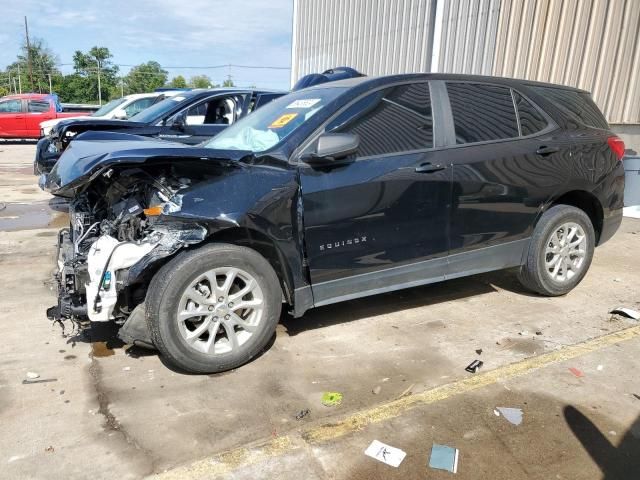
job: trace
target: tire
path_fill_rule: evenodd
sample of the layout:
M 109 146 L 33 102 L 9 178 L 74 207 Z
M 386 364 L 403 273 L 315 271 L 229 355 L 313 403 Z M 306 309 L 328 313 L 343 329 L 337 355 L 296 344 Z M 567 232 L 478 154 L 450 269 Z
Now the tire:
M 595 232 L 591 221 L 584 211 L 570 205 L 555 205 L 545 212 L 541 217 L 534 230 L 525 260 L 519 271 L 519 280 L 528 290 L 547 296 L 556 296 L 565 295 L 581 282 L 586 274 L 592 261 L 595 244 Z M 570 247 L 581 237 L 580 228 L 584 236 L 584 242 L 576 247 Z M 561 237 L 566 232 L 572 237 L 563 245 Z M 569 264 L 562 264 L 562 256 L 568 259 Z M 576 233 L 571 236 L 572 231 Z M 582 258 L 581 262 L 577 261 Z
M 163 266 L 155 275 L 150 283 L 146 298 L 146 320 L 154 344 L 168 363 L 184 371 L 194 373 L 217 373 L 235 368 L 246 363 L 262 351 L 274 334 L 282 309 L 282 294 L 278 277 L 268 261 L 254 250 L 229 244 L 210 244 L 197 249 L 184 251 Z M 233 298 L 247 289 L 251 285 L 255 285 L 249 292 L 238 298 Z M 235 277 L 230 289 L 224 290 L 226 282 Z M 238 310 L 243 304 L 252 306 Z M 179 312 L 183 320 L 178 319 Z

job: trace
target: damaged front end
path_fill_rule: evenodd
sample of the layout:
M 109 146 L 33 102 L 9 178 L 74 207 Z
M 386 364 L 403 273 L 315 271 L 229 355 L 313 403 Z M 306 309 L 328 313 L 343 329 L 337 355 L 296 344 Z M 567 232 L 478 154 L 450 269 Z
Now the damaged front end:
M 144 315 L 132 315 L 137 306 L 143 306 L 149 280 L 165 260 L 183 248 L 204 241 L 208 229 L 194 222 L 184 223 L 167 216 L 181 209 L 181 191 L 190 186 L 190 179 L 175 177 L 171 167 L 150 172 L 141 168 L 109 169 L 93 180 L 86 189 L 74 197 L 70 204 L 70 227 L 59 231 L 57 263 L 58 304 L 47 311 L 48 318 L 59 321 L 64 320 L 102 322 L 115 320 L 119 324 L 144 321 Z M 130 336 L 122 339 L 130 343 L 139 340 L 143 345 L 151 343 L 149 338 L 131 338 L 131 331 L 144 332 L 138 327 L 122 329 Z

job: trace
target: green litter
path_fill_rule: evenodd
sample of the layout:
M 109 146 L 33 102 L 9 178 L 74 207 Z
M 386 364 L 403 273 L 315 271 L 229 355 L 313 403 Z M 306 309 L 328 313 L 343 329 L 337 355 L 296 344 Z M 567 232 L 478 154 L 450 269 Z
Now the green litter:
M 329 407 L 334 406 L 340 405 L 342 401 L 343 395 L 338 392 L 324 392 L 322 396 L 322 401 L 321 399 L 322 404 Z

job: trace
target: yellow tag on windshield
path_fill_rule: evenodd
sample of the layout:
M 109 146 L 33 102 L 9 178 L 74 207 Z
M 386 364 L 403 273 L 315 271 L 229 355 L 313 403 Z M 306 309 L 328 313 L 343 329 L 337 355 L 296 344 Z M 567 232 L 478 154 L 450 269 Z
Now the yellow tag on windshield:
M 270 124 L 268 128 L 275 129 L 283 127 L 293 120 L 295 118 L 298 116 L 298 113 L 292 113 L 288 114 L 284 114 Z

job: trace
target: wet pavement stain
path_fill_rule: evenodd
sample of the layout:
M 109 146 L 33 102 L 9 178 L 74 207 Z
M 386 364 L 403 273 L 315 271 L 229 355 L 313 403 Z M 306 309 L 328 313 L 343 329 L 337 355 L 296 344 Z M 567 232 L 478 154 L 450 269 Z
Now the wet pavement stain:
M 114 355 L 114 350 L 108 347 L 106 342 L 92 342 L 92 356 L 100 358 L 102 357 L 106 357 Z
M 65 213 L 53 211 L 46 201 L 32 204 L 20 203 L 6 203 L 6 208 L 0 212 L 0 231 L 12 231 L 45 228 L 60 228 L 68 225 L 68 215 Z

